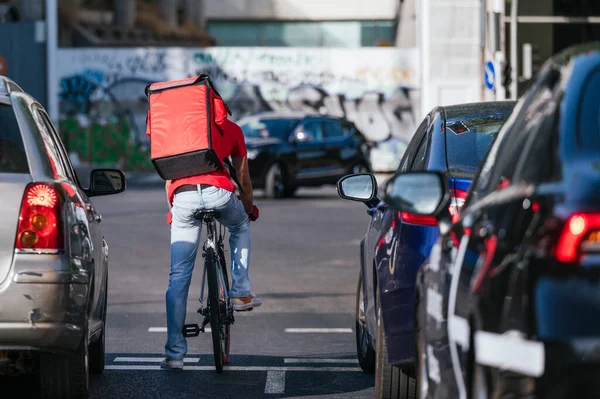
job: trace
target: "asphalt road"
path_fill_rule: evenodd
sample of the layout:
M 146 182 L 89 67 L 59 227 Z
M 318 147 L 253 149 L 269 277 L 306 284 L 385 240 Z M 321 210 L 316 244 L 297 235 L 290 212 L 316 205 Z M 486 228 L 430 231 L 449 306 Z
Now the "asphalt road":
M 374 397 L 374 376 L 361 372 L 356 359 L 353 314 L 358 272 L 359 241 L 366 231 L 368 220 L 365 205 L 339 199 L 333 187 L 311 190 L 300 190 L 297 198 L 277 201 L 264 200 L 258 192 L 256 201 L 261 211 L 259 220 L 252 224 L 251 277 L 254 291 L 263 301 L 263 306 L 247 313 L 237 313 L 232 330 L 231 356 L 229 365 L 221 376 L 214 372 L 210 334 L 188 339 L 188 358 L 184 371 L 164 371 L 159 369 L 166 333 L 164 296 L 168 281 L 169 263 L 169 227 L 165 222 L 167 206 L 163 188 L 157 185 L 131 188 L 121 195 L 95 198 L 96 207 L 103 216 L 103 232 L 109 244 L 109 291 L 106 345 L 107 354 L 105 375 L 91 377 L 91 398 L 291 398 L 295 397 L 358 398 Z M 188 322 L 200 321 L 196 313 L 201 279 L 201 266 L 194 274 L 188 302 Z

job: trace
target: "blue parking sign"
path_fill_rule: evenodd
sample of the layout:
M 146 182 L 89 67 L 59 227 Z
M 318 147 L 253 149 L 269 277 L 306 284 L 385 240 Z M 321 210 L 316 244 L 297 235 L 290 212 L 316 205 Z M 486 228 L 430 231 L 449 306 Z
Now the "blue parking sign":
M 495 82 L 496 80 L 494 63 L 490 61 L 487 61 L 484 67 L 484 77 L 485 85 L 488 89 L 493 91 L 495 87 Z

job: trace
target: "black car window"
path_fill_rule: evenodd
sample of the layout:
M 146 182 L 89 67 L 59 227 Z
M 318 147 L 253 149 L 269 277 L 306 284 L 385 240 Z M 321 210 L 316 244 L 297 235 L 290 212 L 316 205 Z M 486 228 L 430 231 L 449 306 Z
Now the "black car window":
M 488 154 L 477 178 L 467 202 L 471 203 L 493 191 L 504 188 L 512 184 L 517 165 L 522 151 L 526 144 L 528 137 L 530 137 L 531 129 L 526 129 L 527 123 L 533 118 L 537 108 L 532 108 L 532 104 L 537 104 L 547 96 L 549 83 L 554 84 L 555 78 L 551 78 L 551 71 L 545 70 L 538 79 L 515 108 L 500 130 L 497 137 Z
M 562 165 L 559 152 L 559 128 L 561 115 L 560 104 L 562 97 L 559 82 L 560 75 L 557 70 L 552 76 L 554 80 L 549 80 L 542 86 L 538 96 L 530 106 L 530 111 L 524 127 L 525 131 L 529 132 L 527 142 L 521 152 L 519 162 L 516 167 L 514 182 L 521 182 L 535 184 L 561 180 L 562 176 Z
M 46 124 L 40 111 L 36 109 L 35 114 L 35 118 L 39 128 L 39 131 L 43 139 L 46 155 L 51 165 L 53 177 L 57 179 L 69 177 L 66 170 L 66 166 L 63 161 L 59 148 L 52 135 L 52 131 Z
M 79 181 L 76 173 L 72 165 L 66 149 L 62 141 L 59 136 L 45 111 L 40 110 L 38 111 L 42 118 L 46 127 L 50 133 L 53 141 L 56 147 L 64 166 L 66 175 L 71 181 L 79 185 Z
M 600 70 L 596 69 L 588 78 L 579 103 L 581 107 L 580 113 L 578 118 L 577 137 L 580 147 L 586 152 L 592 152 L 596 158 L 600 147 Z
M 328 139 L 337 139 L 345 137 L 344 129 L 339 121 L 331 120 L 333 121 L 325 121 L 324 126 L 325 124 L 325 137 Z
M 357 134 L 357 128 L 351 123 L 350 123 L 347 122 L 342 124 L 343 134 L 346 136 L 352 136 Z
M 426 169 L 427 153 L 427 149 L 430 141 L 429 139 L 431 131 L 433 124 L 432 124 L 426 135 L 422 139 L 420 144 L 413 164 L 411 170 L 417 171 L 421 171 Z
M 17 118 L 12 107 L 8 105 L 0 104 L 0 173 L 28 173 L 30 172 L 21 132 L 18 123 Z
M 290 135 L 295 127 L 300 123 L 300 119 L 296 118 L 262 118 L 254 116 L 241 119 L 238 123 L 242 130 L 245 137 L 250 138 L 272 138 L 287 139 Z
M 398 169 L 401 172 L 407 171 L 412 165 L 416 157 L 419 146 L 422 141 L 427 130 L 429 123 L 430 117 L 431 116 L 427 115 L 417 129 L 414 134 L 403 156 Z
M 320 120 L 308 120 L 303 124 L 304 130 L 307 134 L 308 133 L 312 134 L 313 138 L 313 140 L 318 141 L 323 140 L 324 135 L 323 134 L 323 125 Z

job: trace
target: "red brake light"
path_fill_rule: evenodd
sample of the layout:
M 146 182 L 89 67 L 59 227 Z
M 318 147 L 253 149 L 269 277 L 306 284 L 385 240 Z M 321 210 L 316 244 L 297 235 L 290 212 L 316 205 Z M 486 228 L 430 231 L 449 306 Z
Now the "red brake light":
M 555 252 L 556 260 L 563 262 L 573 262 L 577 260 L 579 256 L 583 240 L 588 234 L 593 235 L 594 230 L 600 229 L 600 214 L 579 213 L 571 216 L 567 221 L 559 238 Z
M 415 224 L 420 225 L 433 226 L 437 225 L 437 219 L 433 216 L 418 215 L 406 212 L 401 212 L 401 218 L 404 223 Z
M 16 241 L 16 248 L 21 249 L 50 249 L 56 250 L 64 248 L 60 219 L 60 209 L 57 192 L 54 188 L 46 184 L 35 183 L 28 186 L 24 195 L 24 200 L 21 206 Z

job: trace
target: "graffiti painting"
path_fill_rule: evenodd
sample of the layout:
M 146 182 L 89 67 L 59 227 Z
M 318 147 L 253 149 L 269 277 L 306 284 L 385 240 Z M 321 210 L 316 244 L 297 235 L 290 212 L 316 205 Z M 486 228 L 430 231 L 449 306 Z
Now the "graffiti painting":
M 61 132 L 70 152 L 82 161 L 95 165 L 114 165 L 129 170 L 152 170 L 145 128 L 148 103 L 143 90 L 151 82 L 188 78 L 207 73 L 232 110 L 234 120 L 255 113 L 267 111 L 305 111 L 344 117 L 354 122 L 367 138 L 377 144 L 372 153 L 372 163 L 374 171 L 394 171 L 417 125 L 419 99 L 416 50 L 384 48 L 360 49 L 232 48 L 217 47 L 204 49 L 61 49 L 59 59 L 60 122 Z

